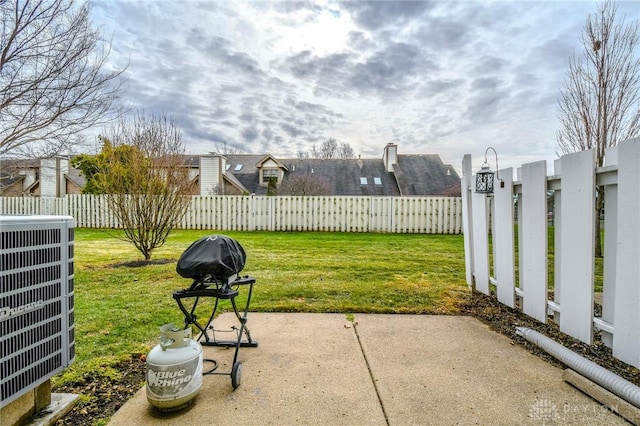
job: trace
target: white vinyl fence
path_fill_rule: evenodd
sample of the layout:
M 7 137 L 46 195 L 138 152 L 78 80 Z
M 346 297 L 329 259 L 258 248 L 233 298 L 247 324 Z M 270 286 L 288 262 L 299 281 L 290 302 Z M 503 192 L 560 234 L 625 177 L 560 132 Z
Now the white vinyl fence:
M 271 196 L 193 196 L 188 210 L 181 222 L 180 229 L 242 230 L 247 231 L 320 231 L 443 234 L 458 234 L 462 232 L 462 200 L 458 197 L 383 197 L 337 196 L 329 197 Z M 82 195 L 68 195 L 63 198 L 29 197 L 0 197 L 0 214 L 53 214 L 74 216 L 76 227 L 97 228 L 119 228 L 118 222 L 110 213 L 104 196 Z
M 606 152 L 605 167 L 595 170 L 595 154 L 591 150 L 564 156 L 554 164 L 554 175 L 547 177 L 546 161 L 525 164 L 517 170 L 517 182 L 512 182 L 512 168 L 499 170 L 498 174 L 505 184 L 502 189 L 498 183 L 492 198 L 475 192 L 475 178 L 472 174 L 470 154 L 464 156 L 462 181 L 466 268 L 467 283 L 486 295 L 494 292 L 499 301 L 545 323 L 552 318 L 559 326 L 561 331 L 588 344 L 593 344 L 594 328 L 601 330 L 603 343 L 612 348 L 613 356 L 640 369 L 640 137 L 623 142 Z M 604 243 L 604 278 L 601 316 L 594 317 L 594 255 L 595 183 L 605 186 Z M 553 196 L 554 232 L 554 276 L 548 278 L 548 198 Z M 492 232 L 493 261 L 490 263 L 489 228 Z

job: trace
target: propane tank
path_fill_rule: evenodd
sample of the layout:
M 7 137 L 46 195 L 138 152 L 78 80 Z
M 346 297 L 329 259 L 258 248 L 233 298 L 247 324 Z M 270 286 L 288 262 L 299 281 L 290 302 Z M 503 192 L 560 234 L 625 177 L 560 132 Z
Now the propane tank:
M 151 350 L 147 357 L 146 391 L 148 400 L 151 405 L 162 411 L 171 411 L 178 410 L 188 405 L 198 393 L 202 385 L 203 365 L 203 355 L 202 346 L 192 338 L 191 328 L 181 330 L 173 324 L 164 324 L 160 329 L 160 343 Z

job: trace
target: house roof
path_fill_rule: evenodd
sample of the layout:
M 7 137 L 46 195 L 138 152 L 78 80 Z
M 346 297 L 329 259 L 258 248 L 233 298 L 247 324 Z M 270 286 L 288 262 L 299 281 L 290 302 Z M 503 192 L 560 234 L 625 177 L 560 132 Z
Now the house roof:
M 39 166 L 39 159 L 24 159 L 2 158 L 0 160 L 0 190 L 4 190 L 18 184 L 25 179 L 24 171 L 30 169 L 37 169 Z
M 438 155 L 432 155 L 398 155 L 398 162 L 393 167 L 394 172 L 387 172 L 382 159 L 284 159 L 277 160 L 286 167 L 286 175 L 311 173 L 325 180 L 331 188 L 331 195 L 393 196 L 406 195 L 446 195 L 451 187 L 460 186 L 460 180 L 453 167 L 444 164 Z M 265 195 L 268 188 L 260 185 L 259 166 L 266 157 L 264 154 L 241 154 L 237 155 L 226 155 L 227 174 L 235 176 L 249 192 L 258 195 Z
M 86 184 L 86 179 L 85 177 L 80 170 L 73 167 L 70 167 L 67 174 L 65 175 L 68 180 L 69 180 L 79 188 L 83 188 Z
M 232 174 L 225 174 L 224 173 L 223 178 L 225 180 L 239 191 L 241 192 L 241 193 L 246 191 L 248 192 L 247 188 Z
M 6 173 L 0 171 L 0 189 L 8 188 L 25 179 L 25 177 L 23 176 L 16 176 L 12 174 Z
M 232 176 L 250 193 L 258 195 L 266 195 L 266 187 L 261 187 L 259 184 L 259 173 L 258 164 L 265 158 L 265 154 L 260 154 L 256 155 L 252 154 L 236 154 L 232 155 L 225 155 L 227 171 L 224 173 L 228 176 Z
M 240 191 L 265 196 L 268 187 L 262 183 L 260 172 L 266 161 L 272 160 L 285 176 L 312 174 L 325 182 L 331 195 L 364 196 L 414 196 L 437 195 L 458 195 L 460 191 L 460 180 L 454 168 L 443 163 L 438 155 L 396 155 L 396 163 L 392 167 L 392 172 L 387 171 L 384 159 L 278 159 L 270 154 L 226 154 L 226 168 L 222 175 L 226 182 Z M 87 183 L 80 170 L 70 167 L 65 177 L 80 188 Z M 188 167 L 195 168 L 200 167 L 200 157 L 195 155 L 184 155 L 183 164 Z M 10 174 L 5 170 L 0 175 L 0 186 L 12 185 L 19 176 Z M 17 169 L 28 167 L 38 167 L 39 160 L 28 162 L 22 162 Z M 9 164 L 3 160 L 3 169 Z
M 431 155 L 398 155 L 397 162 L 393 167 L 400 190 L 403 195 L 441 195 L 446 193 L 449 189 L 460 185 L 460 179 L 452 166 L 444 164 L 438 155 L 433 154 Z
M 265 159 L 265 154 L 232 154 L 223 156 L 226 158 L 227 172 L 232 173 L 237 176 L 243 174 L 251 174 L 257 171 L 257 168 L 260 162 Z
M 400 195 L 392 173 L 386 172 L 382 160 L 332 159 L 328 160 L 314 159 L 284 159 L 278 161 L 288 170 L 287 175 L 312 173 L 326 181 L 331 189 L 331 194 L 340 195 Z M 249 192 L 258 195 L 265 195 L 268 188 L 260 185 L 259 170 L 255 167 L 266 157 L 262 155 L 227 155 L 227 173 L 235 176 Z M 361 182 L 361 178 L 366 178 L 366 183 Z
M 392 173 L 386 171 L 382 160 L 368 159 L 330 159 L 326 160 L 316 159 L 295 159 L 293 160 L 283 160 L 289 170 L 289 175 L 300 173 L 312 173 L 328 182 L 331 189 L 331 194 L 338 195 L 360 195 L 365 196 L 400 195 L 399 191 Z
M 284 171 L 288 171 L 285 165 L 282 163 L 277 159 L 270 154 L 266 154 L 256 165 L 256 167 L 260 168 L 264 167 L 264 163 L 268 160 L 272 160 L 278 167 L 283 169 Z

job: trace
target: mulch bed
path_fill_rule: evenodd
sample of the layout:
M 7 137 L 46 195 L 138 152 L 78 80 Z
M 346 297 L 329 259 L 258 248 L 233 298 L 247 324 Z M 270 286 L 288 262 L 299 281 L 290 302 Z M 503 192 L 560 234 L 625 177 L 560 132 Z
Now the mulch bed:
M 610 349 L 600 342 L 598 333 L 596 333 L 594 345 L 587 345 L 559 331 L 558 327 L 553 323 L 543 324 L 518 311 L 501 304 L 494 298 L 475 292 L 459 304 L 460 314 L 475 317 L 485 323 L 493 330 L 510 338 L 516 343 L 522 345 L 530 352 L 561 368 L 564 366 L 545 352 L 516 334 L 515 327 L 521 326 L 530 328 L 542 333 L 569 348 L 578 354 L 606 368 L 610 371 L 640 386 L 640 371 L 612 357 Z M 64 393 L 84 394 L 92 397 L 89 402 L 76 405 L 67 416 L 58 421 L 57 425 L 91 425 L 101 419 L 108 419 L 130 398 L 143 386 L 146 372 L 146 354 L 133 354 L 130 359 L 114 367 L 123 373 L 119 379 L 112 379 L 92 374 L 88 375 L 81 381 L 56 388 L 53 392 Z
M 531 344 L 515 332 L 515 326 L 527 327 L 543 334 L 570 349 L 574 352 L 592 361 L 640 387 L 640 370 L 622 362 L 612 357 L 611 349 L 605 346 L 600 339 L 600 332 L 596 331 L 594 335 L 594 341 L 593 345 L 588 345 L 561 332 L 556 324 L 552 322 L 545 324 L 534 319 L 515 309 L 510 308 L 498 302 L 496 298 L 475 292 L 460 305 L 461 314 L 473 316 L 485 323 L 493 330 L 510 338 L 525 347 L 530 352 L 561 368 L 565 366 L 535 345 Z M 594 308 L 594 316 L 599 316 L 601 312 L 601 307 L 597 305 Z
M 80 381 L 56 388 L 52 391 L 59 393 L 70 393 L 87 395 L 91 397 L 89 402 L 78 403 L 67 415 L 56 423 L 57 426 L 67 425 L 71 426 L 90 425 L 94 424 L 101 419 L 108 419 L 130 398 L 144 385 L 146 369 L 146 354 L 134 354 L 127 360 L 118 364 L 114 368 L 122 373 L 120 378 L 112 379 L 94 374 L 87 375 Z

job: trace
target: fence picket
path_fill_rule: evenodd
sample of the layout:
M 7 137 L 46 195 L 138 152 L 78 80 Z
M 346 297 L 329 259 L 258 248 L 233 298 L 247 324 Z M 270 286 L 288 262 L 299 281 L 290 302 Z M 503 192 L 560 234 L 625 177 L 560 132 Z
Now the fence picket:
M 583 151 L 562 157 L 561 161 L 563 174 L 561 189 L 563 200 L 563 208 L 560 214 L 562 224 L 561 235 L 561 246 L 563 250 L 561 261 L 561 293 L 562 309 L 560 315 L 560 330 L 588 344 L 592 344 L 594 251 L 594 215 L 595 161 L 594 151 Z
M 472 223 L 473 255 L 473 266 L 475 274 L 475 286 L 477 290 L 487 295 L 490 295 L 489 282 L 489 267 L 488 234 L 487 201 L 486 195 L 473 192 L 471 195 L 471 203 L 474 214 L 472 218 Z
M 521 257 L 520 272 L 520 286 L 524 294 L 523 299 L 523 311 L 530 316 L 540 321 L 546 321 L 546 304 L 548 292 L 547 285 L 547 228 L 546 205 L 546 160 L 522 165 L 522 214 L 521 219 L 522 237 L 519 241 Z
M 617 251 L 614 326 L 613 355 L 625 362 L 640 368 L 640 223 L 637 218 L 640 210 L 640 188 L 638 184 L 640 180 L 640 137 L 618 144 L 619 155 L 618 160 L 618 197 L 624 207 L 618 209 Z
M 512 168 L 501 170 L 498 173 L 504 184 L 504 188 L 500 185 L 495 189 L 493 223 L 492 222 L 494 258 L 494 272 L 497 283 L 497 297 L 500 302 L 512 308 L 515 306 L 515 289 L 514 234 L 513 191 L 513 172 Z

